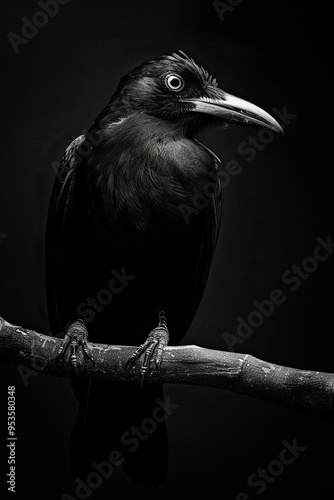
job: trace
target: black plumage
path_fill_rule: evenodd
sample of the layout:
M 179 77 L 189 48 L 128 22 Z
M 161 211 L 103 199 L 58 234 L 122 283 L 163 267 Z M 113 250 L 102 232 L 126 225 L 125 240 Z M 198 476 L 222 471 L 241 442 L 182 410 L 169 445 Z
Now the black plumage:
M 181 52 L 143 64 L 122 78 L 116 92 L 86 134 L 75 139 L 64 154 L 52 192 L 47 227 L 47 290 L 50 321 L 53 332 L 65 331 L 70 324 L 80 318 L 85 321 L 91 341 L 111 344 L 136 345 L 143 343 L 158 323 L 158 311 L 163 311 L 167 321 L 170 343 L 178 344 L 187 331 L 197 310 L 205 288 L 220 226 L 221 212 L 221 193 L 216 156 L 193 138 L 197 131 L 209 124 L 232 122 L 265 126 L 279 131 L 278 124 L 263 111 L 222 91 L 211 76 Z M 112 449 L 119 447 L 121 432 L 150 414 L 155 404 L 155 398 L 162 395 L 160 386 L 144 384 L 143 388 L 132 384 L 90 383 L 77 381 L 74 385 L 80 408 L 72 439 L 73 469 L 77 475 L 88 469 L 92 460 L 105 458 Z M 126 460 L 124 466 L 137 481 L 157 484 L 164 478 L 167 468 L 167 441 L 165 427 L 162 423 L 158 430 L 130 456 L 123 445 Z M 104 434 L 103 445 L 96 438 L 97 429 Z M 202 206 L 196 203 L 201 192 Z

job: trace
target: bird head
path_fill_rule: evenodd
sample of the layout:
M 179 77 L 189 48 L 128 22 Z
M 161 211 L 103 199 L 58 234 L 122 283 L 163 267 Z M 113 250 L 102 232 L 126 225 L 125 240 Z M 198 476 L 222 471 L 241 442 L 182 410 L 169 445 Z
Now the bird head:
M 218 87 L 217 81 L 203 68 L 199 66 L 181 50 L 178 54 L 167 55 L 140 65 L 121 79 L 115 96 L 130 112 L 134 111 L 159 117 L 176 123 L 188 130 L 194 131 L 206 125 L 216 123 L 220 124 L 233 123 L 269 129 L 276 132 L 282 132 L 281 126 L 271 115 L 256 105 L 227 93 Z

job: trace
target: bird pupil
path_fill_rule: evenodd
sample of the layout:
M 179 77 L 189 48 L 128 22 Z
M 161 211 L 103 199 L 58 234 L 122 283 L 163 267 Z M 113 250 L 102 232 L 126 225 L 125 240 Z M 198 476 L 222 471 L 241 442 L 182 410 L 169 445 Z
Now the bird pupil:
M 184 85 L 182 78 L 177 75 L 171 74 L 172 75 L 167 75 L 167 77 L 165 79 L 165 84 L 169 89 L 174 91 L 178 91 L 182 89 Z

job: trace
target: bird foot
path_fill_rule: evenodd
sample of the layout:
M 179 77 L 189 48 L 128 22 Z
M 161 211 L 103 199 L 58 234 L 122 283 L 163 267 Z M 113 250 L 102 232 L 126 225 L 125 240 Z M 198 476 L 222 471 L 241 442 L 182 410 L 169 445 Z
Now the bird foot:
M 57 354 L 57 361 L 58 363 L 63 361 L 66 352 L 68 348 L 70 348 L 71 354 L 69 361 L 75 372 L 77 376 L 80 376 L 78 357 L 77 356 L 79 350 L 82 349 L 84 355 L 88 358 L 93 362 L 95 362 L 89 351 L 87 341 L 88 336 L 88 332 L 83 320 L 79 319 L 70 326 L 64 338 Z
M 162 361 L 163 349 L 168 345 L 169 335 L 165 316 L 163 312 L 159 312 L 159 325 L 150 332 L 146 341 L 137 348 L 126 363 L 126 368 L 131 368 L 143 353 L 144 355 L 144 360 L 140 370 L 141 380 L 141 385 L 142 387 L 146 375 L 149 371 L 151 362 L 154 362 L 155 368 L 158 373 L 160 373 Z

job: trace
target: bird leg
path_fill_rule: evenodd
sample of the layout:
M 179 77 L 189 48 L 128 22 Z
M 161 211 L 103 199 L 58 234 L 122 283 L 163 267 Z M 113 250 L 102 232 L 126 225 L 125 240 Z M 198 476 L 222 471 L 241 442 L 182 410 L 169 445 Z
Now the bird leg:
M 83 320 L 80 319 L 75 322 L 69 327 L 57 354 L 57 361 L 59 362 L 63 360 L 66 351 L 69 347 L 71 351 L 70 362 L 77 376 L 80 376 L 77 353 L 81 348 L 85 356 L 89 358 L 93 362 L 95 361 L 89 352 L 87 341 L 88 336 L 88 332 Z
M 126 363 L 126 368 L 130 367 L 139 359 L 142 354 L 144 354 L 144 360 L 140 371 L 141 377 L 141 387 L 143 384 L 145 376 L 148 373 L 151 361 L 154 361 L 156 371 L 159 373 L 161 369 L 162 357 L 164 347 L 168 345 L 169 335 L 165 313 L 159 310 L 159 323 L 157 327 L 150 332 L 146 341 L 137 348 Z

